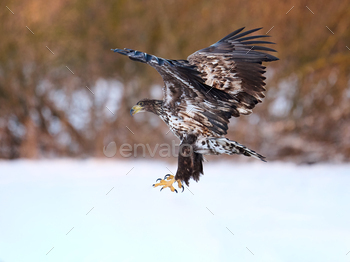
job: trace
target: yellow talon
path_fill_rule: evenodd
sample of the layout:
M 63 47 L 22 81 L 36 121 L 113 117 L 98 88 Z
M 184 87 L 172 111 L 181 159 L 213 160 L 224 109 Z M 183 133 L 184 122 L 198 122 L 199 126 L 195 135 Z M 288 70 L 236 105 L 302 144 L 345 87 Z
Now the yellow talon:
M 165 188 L 169 187 L 172 192 L 174 192 L 174 190 L 177 194 L 177 190 L 176 190 L 173 185 L 176 181 L 178 184 L 179 188 L 183 188 L 182 184 L 180 180 L 175 180 L 175 177 L 172 175 L 167 175 L 165 178 L 160 180 L 160 182 L 153 185 L 154 187 L 161 186 L 162 186 L 161 190 L 163 190 Z
M 176 182 L 178 183 L 178 187 L 183 189 L 182 192 L 184 189 L 184 188 L 182 184 L 181 180 L 177 180 Z

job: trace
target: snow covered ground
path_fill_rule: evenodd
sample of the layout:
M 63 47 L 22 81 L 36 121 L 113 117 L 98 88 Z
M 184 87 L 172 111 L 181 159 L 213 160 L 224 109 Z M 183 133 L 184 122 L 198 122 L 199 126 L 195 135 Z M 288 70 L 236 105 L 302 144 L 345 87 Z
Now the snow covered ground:
M 176 166 L 155 160 L 140 161 L 66 160 L 42 161 L 0 161 L 0 262 L 29 262 L 48 261 L 52 262 L 137 261 L 255 261 L 263 262 L 295 261 L 350 261 L 350 210 L 350 165 L 328 165 L 298 166 L 282 163 L 246 163 L 210 162 L 204 164 L 205 174 L 198 183 L 192 181 L 189 190 L 176 194 L 167 189 L 161 192 L 151 185 L 159 178 L 170 172 L 176 172 Z

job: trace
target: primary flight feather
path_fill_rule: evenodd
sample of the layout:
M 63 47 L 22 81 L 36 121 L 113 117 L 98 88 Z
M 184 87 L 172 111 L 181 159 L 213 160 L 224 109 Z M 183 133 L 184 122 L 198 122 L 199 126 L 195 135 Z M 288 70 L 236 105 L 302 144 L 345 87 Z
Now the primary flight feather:
M 187 60 L 173 60 L 165 59 L 130 49 L 112 49 L 113 51 L 127 56 L 133 60 L 146 63 L 156 69 L 162 77 L 164 82 L 163 92 L 164 96 L 163 100 L 142 99 L 130 111 L 131 115 L 147 111 L 156 114 L 168 125 L 170 129 L 181 141 L 178 159 L 178 169 L 175 176 L 167 175 L 153 186 L 169 187 L 173 191 L 177 191 L 173 185 L 176 181 L 181 188 L 183 182 L 188 185 L 191 178 L 197 181 L 203 172 L 203 155 L 234 154 L 241 154 L 254 157 L 265 161 L 265 157 L 236 142 L 223 137 L 227 133 L 229 120 L 232 116 L 237 117 L 250 114 L 257 103 L 261 102 L 264 97 L 265 85 L 265 68 L 261 63 L 279 60 L 275 57 L 263 51 L 276 52 L 272 49 L 259 44 L 274 44 L 260 39 L 268 35 L 261 35 L 247 36 L 260 28 L 242 32 L 244 27 L 233 32 L 209 47 L 200 50 L 188 56 Z

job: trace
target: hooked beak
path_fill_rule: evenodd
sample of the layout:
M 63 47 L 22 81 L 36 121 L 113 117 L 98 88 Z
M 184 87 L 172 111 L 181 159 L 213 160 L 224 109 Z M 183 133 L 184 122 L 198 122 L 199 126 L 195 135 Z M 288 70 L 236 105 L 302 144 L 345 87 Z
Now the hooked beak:
M 135 105 L 135 107 L 134 105 L 130 111 L 130 115 L 133 116 L 134 115 L 143 109 L 144 108 L 138 105 Z

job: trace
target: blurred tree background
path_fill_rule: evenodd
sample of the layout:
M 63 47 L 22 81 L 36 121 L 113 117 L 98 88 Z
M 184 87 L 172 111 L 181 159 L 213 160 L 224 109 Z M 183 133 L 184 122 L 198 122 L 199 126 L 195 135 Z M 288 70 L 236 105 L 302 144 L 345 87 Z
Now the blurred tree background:
M 224 0 L 218 1 L 196 0 L 190 1 L 176 0 L 61 0 L 50 2 L 42 0 L 11 0 L 0 3 L 0 159 L 54 157 L 103 157 L 103 147 L 113 140 L 118 145 L 125 143 L 168 143 L 175 138 L 157 116 L 149 114 L 136 115 L 133 119 L 129 114 L 130 108 L 142 98 L 161 98 L 162 79 L 153 68 L 114 53 L 109 49 L 128 47 L 170 59 L 184 59 L 193 52 L 212 44 L 234 30 L 244 26 L 248 29 L 263 27 L 259 34 L 269 33 L 281 60 L 267 65 L 267 89 L 265 101 L 256 107 L 252 115 L 231 119 L 228 137 L 256 150 L 271 160 L 278 159 L 306 163 L 325 161 L 342 162 L 350 159 L 350 2 L 342 0 L 328 1 Z M 235 161 L 244 158 L 230 157 Z

